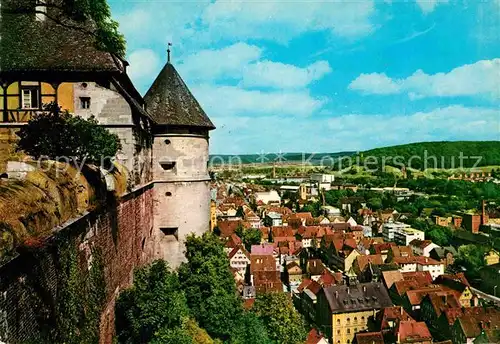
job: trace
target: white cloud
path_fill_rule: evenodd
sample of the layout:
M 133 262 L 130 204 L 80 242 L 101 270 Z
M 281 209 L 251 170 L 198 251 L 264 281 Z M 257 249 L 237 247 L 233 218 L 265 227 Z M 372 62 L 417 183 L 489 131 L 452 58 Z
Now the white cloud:
M 349 88 L 355 90 L 368 94 L 382 94 L 407 93 L 411 99 L 416 99 L 429 97 L 481 96 L 496 99 L 500 99 L 500 85 L 498 81 L 500 78 L 500 58 L 490 60 L 485 60 L 479 61 L 473 64 L 465 65 L 456 68 L 447 73 L 439 73 L 431 75 L 427 74 L 421 70 L 418 70 L 410 76 L 404 79 L 392 79 L 383 74 L 376 73 L 368 74 L 362 74 L 350 83 Z
M 234 86 L 216 86 L 208 84 L 204 84 L 192 87 L 193 93 L 209 116 L 234 116 L 234 121 L 238 121 L 240 116 L 247 114 L 256 116 L 281 114 L 279 115 L 288 115 L 307 116 L 312 114 L 319 110 L 326 104 L 327 100 L 311 96 L 307 90 L 297 91 L 270 91 L 248 90 Z
M 261 57 L 262 51 L 259 47 L 253 45 L 249 45 L 245 43 L 238 43 L 220 49 L 206 50 L 202 50 L 194 54 L 187 56 L 178 66 L 180 72 L 183 77 L 190 80 L 213 80 L 219 78 L 227 77 L 231 78 L 234 77 L 241 78 L 242 69 L 252 62 L 256 61 Z
M 401 89 L 400 85 L 383 73 L 372 73 L 370 74 L 362 74 L 353 81 L 352 81 L 348 87 L 352 90 L 360 91 L 367 94 L 390 94 L 399 93 Z
M 161 62 L 157 54 L 153 51 L 149 49 L 141 49 L 132 52 L 129 56 L 128 61 L 130 64 L 128 71 L 129 76 L 137 83 L 141 83 L 144 81 L 148 82 L 152 82 L 156 77 L 161 66 Z
M 500 122 L 497 109 L 474 107 L 466 107 L 458 105 L 410 114 L 373 114 L 369 115 L 357 114 L 346 114 L 333 117 L 294 117 L 277 115 L 262 117 L 246 115 L 236 116 L 212 116 L 218 129 L 211 134 L 211 151 L 215 153 L 242 154 L 240 153 L 276 152 L 280 150 L 286 152 L 331 152 L 365 150 L 375 147 L 423 141 L 458 140 L 499 140 Z M 313 132 L 315 140 L 307 139 Z
M 329 30 L 335 35 L 343 37 L 359 37 L 370 33 L 375 29 L 371 19 L 375 12 L 375 5 L 373 0 L 344 1 L 327 2 L 321 1 L 308 1 L 292 2 L 279 0 L 259 1 L 224 1 L 218 0 L 207 7 L 202 16 L 203 25 L 206 25 L 212 36 L 222 36 L 236 38 L 242 38 L 265 39 L 286 42 L 295 36 L 308 31 L 314 31 Z
M 332 71 L 328 61 L 317 61 L 304 68 L 288 64 L 262 59 L 263 50 L 257 46 L 244 43 L 237 43 L 220 49 L 211 49 L 203 50 L 182 59 L 178 66 L 181 75 L 191 82 L 204 82 L 221 83 L 228 80 L 239 81 L 241 87 L 259 87 L 281 89 L 295 89 L 304 88 L 314 81 L 318 80 Z
M 324 76 L 332 71 L 328 61 L 318 61 L 305 68 L 302 68 L 286 64 L 265 60 L 250 65 L 245 68 L 243 75 L 242 85 L 247 86 L 282 88 L 299 88 L 307 86 L 312 82 L 320 79 Z

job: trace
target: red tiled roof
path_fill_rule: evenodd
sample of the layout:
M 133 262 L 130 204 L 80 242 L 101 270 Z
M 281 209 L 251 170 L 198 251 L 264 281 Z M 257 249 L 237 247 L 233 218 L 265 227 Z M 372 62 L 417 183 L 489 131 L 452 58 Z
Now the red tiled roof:
M 275 226 L 271 228 L 271 229 L 273 236 L 273 240 L 274 238 L 283 237 L 294 237 L 296 231 L 290 226 Z
M 412 256 L 410 257 L 395 257 L 393 258 L 393 262 L 401 265 L 404 264 L 409 264 L 428 265 L 437 265 L 444 264 L 440 262 L 431 258 L 426 257 L 422 256 Z
M 312 281 L 311 279 L 306 278 L 304 279 L 303 279 L 301 283 L 298 287 L 297 289 L 299 292 L 303 292 L 301 291 L 306 288 Z
M 234 233 L 230 235 L 228 240 L 225 245 L 225 247 L 232 248 L 238 247 L 237 246 L 242 244 L 242 242 L 240 238 L 235 234 Z
M 393 257 L 409 257 L 413 256 L 413 252 L 410 246 L 392 246 L 391 249 L 393 253 Z
M 498 335 L 498 329 L 494 326 L 500 323 L 500 311 L 492 307 L 485 308 L 481 307 L 482 311 L 479 312 L 473 316 L 471 316 L 468 314 L 457 317 L 460 326 L 461 326 L 466 338 L 474 338 L 478 336 L 483 331 L 485 331 L 487 335 L 494 337 L 494 336 Z
M 317 282 L 313 280 L 312 282 L 307 285 L 304 289 L 308 289 L 309 290 L 315 295 L 321 290 L 322 286 Z
M 357 344 L 384 344 L 384 341 L 383 336 L 381 332 L 367 332 L 363 333 L 357 333 L 355 336 Z
M 390 289 L 394 283 L 403 280 L 403 276 L 401 272 L 398 270 L 392 270 L 388 271 L 382 271 L 382 277 L 387 288 Z
M 423 249 L 429 245 L 433 243 L 432 242 L 431 240 L 423 240 L 415 239 L 410 242 L 410 244 L 411 246 L 418 247 L 422 249 Z
M 415 321 L 404 309 L 403 307 L 399 306 L 389 307 L 385 308 L 380 312 L 377 315 L 378 322 L 380 323 L 380 327 L 381 331 L 392 329 L 388 321 L 391 321 L 398 323 L 401 321 Z
M 422 341 L 426 340 L 431 341 L 432 337 L 429 330 L 424 322 L 405 321 L 401 321 L 398 326 L 397 333 L 399 334 L 400 342 L 404 342 L 408 341 L 409 342 Z
M 452 309 L 462 307 L 457 297 L 452 292 L 444 291 L 443 293 L 439 292 L 440 293 L 431 293 L 427 295 L 427 299 L 428 298 L 434 310 L 438 317 L 440 316 L 442 312 L 446 309 Z
M 324 265 L 320 259 L 309 259 L 306 264 L 307 272 L 308 273 L 313 276 L 321 275 L 324 271 L 326 269 Z
M 277 270 L 275 258 L 271 255 L 261 255 L 251 254 L 250 258 L 251 262 L 251 272 L 252 274 L 257 271 L 275 271 Z
M 247 229 L 251 227 L 249 223 L 245 221 L 232 221 L 226 220 L 228 221 L 218 221 L 217 226 L 219 229 L 221 233 L 221 237 L 228 237 L 235 233 L 236 230 L 240 225 Z
M 319 333 L 314 327 L 309 333 L 306 340 L 305 344 L 317 344 L 322 339 L 324 339 L 324 336 Z
M 393 246 L 397 246 L 395 243 L 391 242 L 387 243 L 375 244 L 372 244 L 371 249 L 372 247 L 376 254 L 380 254 L 384 252 L 385 251 L 389 251 L 389 249 Z
M 424 297 L 430 293 L 433 293 L 442 291 L 442 289 L 438 286 L 432 285 L 434 286 L 430 286 L 418 289 L 410 290 L 407 291 L 406 294 L 411 305 L 420 305 Z
M 417 280 L 421 285 L 430 284 L 432 283 L 432 277 L 429 271 L 417 271 L 413 272 L 403 272 L 402 275 L 404 280 Z
M 234 255 L 241 250 L 242 253 L 249 259 L 250 259 L 250 255 L 249 254 L 243 246 L 237 246 L 229 253 L 228 258 L 230 259 L 234 257 Z
M 324 287 L 328 287 L 333 285 L 340 284 L 343 282 L 343 276 L 341 272 L 336 273 L 332 273 L 326 269 L 325 269 L 318 280 L 318 283 L 322 285 Z
M 376 265 L 380 265 L 384 264 L 384 262 L 381 255 L 380 254 L 377 254 L 373 255 L 360 255 L 356 257 L 357 264 L 360 270 L 361 271 L 365 271 L 364 270 L 369 263 L 375 264 Z

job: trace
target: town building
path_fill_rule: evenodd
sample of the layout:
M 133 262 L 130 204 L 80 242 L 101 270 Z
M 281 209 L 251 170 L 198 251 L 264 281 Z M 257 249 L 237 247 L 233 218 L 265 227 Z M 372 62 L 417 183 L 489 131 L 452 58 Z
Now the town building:
M 410 242 L 410 246 L 414 254 L 422 256 L 429 257 L 432 250 L 436 248 L 439 248 L 440 246 L 435 244 L 430 240 L 423 240 L 415 239 Z
M 280 205 L 281 201 L 281 197 L 279 195 L 277 191 L 273 190 L 270 191 L 256 192 L 253 195 L 254 199 L 257 204 L 261 204 L 270 205 L 268 204 L 276 205 Z
M 423 241 L 425 236 L 424 232 L 416 229 L 410 228 L 402 228 L 394 232 L 394 242 L 400 245 L 408 246 L 413 240 L 419 240 Z
M 400 231 L 403 229 L 409 228 L 412 226 L 399 222 L 387 222 L 382 225 L 382 234 L 385 242 L 394 242 L 395 240 L 395 233 Z
M 376 316 L 377 312 L 383 308 L 392 306 L 391 300 L 384 286 L 380 283 L 364 283 L 345 286 L 333 286 L 321 289 L 318 293 L 317 299 L 316 323 L 321 331 L 323 331 L 333 343 L 337 344 L 352 343 L 356 333 L 368 329 L 368 319 Z

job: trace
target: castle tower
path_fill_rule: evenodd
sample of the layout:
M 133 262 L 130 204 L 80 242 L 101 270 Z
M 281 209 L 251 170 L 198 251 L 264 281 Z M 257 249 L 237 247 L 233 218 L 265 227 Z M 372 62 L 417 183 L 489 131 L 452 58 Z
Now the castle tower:
M 156 124 L 153 128 L 153 169 L 154 191 L 154 229 L 155 255 L 159 258 L 167 260 L 172 267 L 177 267 L 184 259 L 185 237 L 191 233 L 200 235 L 210 229 L 210 178 L 208 172 L 209 144 L 209 131 L 215 129 L 213 124 L 203 110 L 171 63 L 169 55 L 168 61 L 144 97 L 148 112 Z

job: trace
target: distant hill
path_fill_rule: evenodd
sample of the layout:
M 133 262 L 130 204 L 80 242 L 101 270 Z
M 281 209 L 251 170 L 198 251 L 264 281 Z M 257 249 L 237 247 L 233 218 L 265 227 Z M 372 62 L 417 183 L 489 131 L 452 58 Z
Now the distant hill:
M 361 160 L 365 162 L 377 160 L 379 166 L 384 156 L 386 160 L 386 165 L 393 166 L 402 166 L 403 161 L 406 166 L 417 169 L 432 168 L 469 168 L 483 166 L 500 165 L 500 141 L 444 141 L 440 142 L 423 142 L 372 149 L 360 153 Z M 460 165 L 460 158 L 462 152 L 462 163 Z M 396 156 L 402 157 L 395 160 Z
M 240 159 L 242 164 L 263 164 L 268 165 L 274 162 L 278 162 L 282 164 L 299 164 L 303 162 L 313 165 L 319 165 L 323 160 L 323 164 L 327 164 L 339 157 L 345 157 L 354 155 L 356 152 L 338 152 L 336 153 L 284 153 L 280 154 L 274 153 L 270 153 L 262 155 L 256 154 L 229 155 L 223 154 L 219 155 L 215 154 L 210 156 L 210 161 L 213 165 L 228 164 L 232 161 L 232 164 L 238 164 L 238 159 Z

